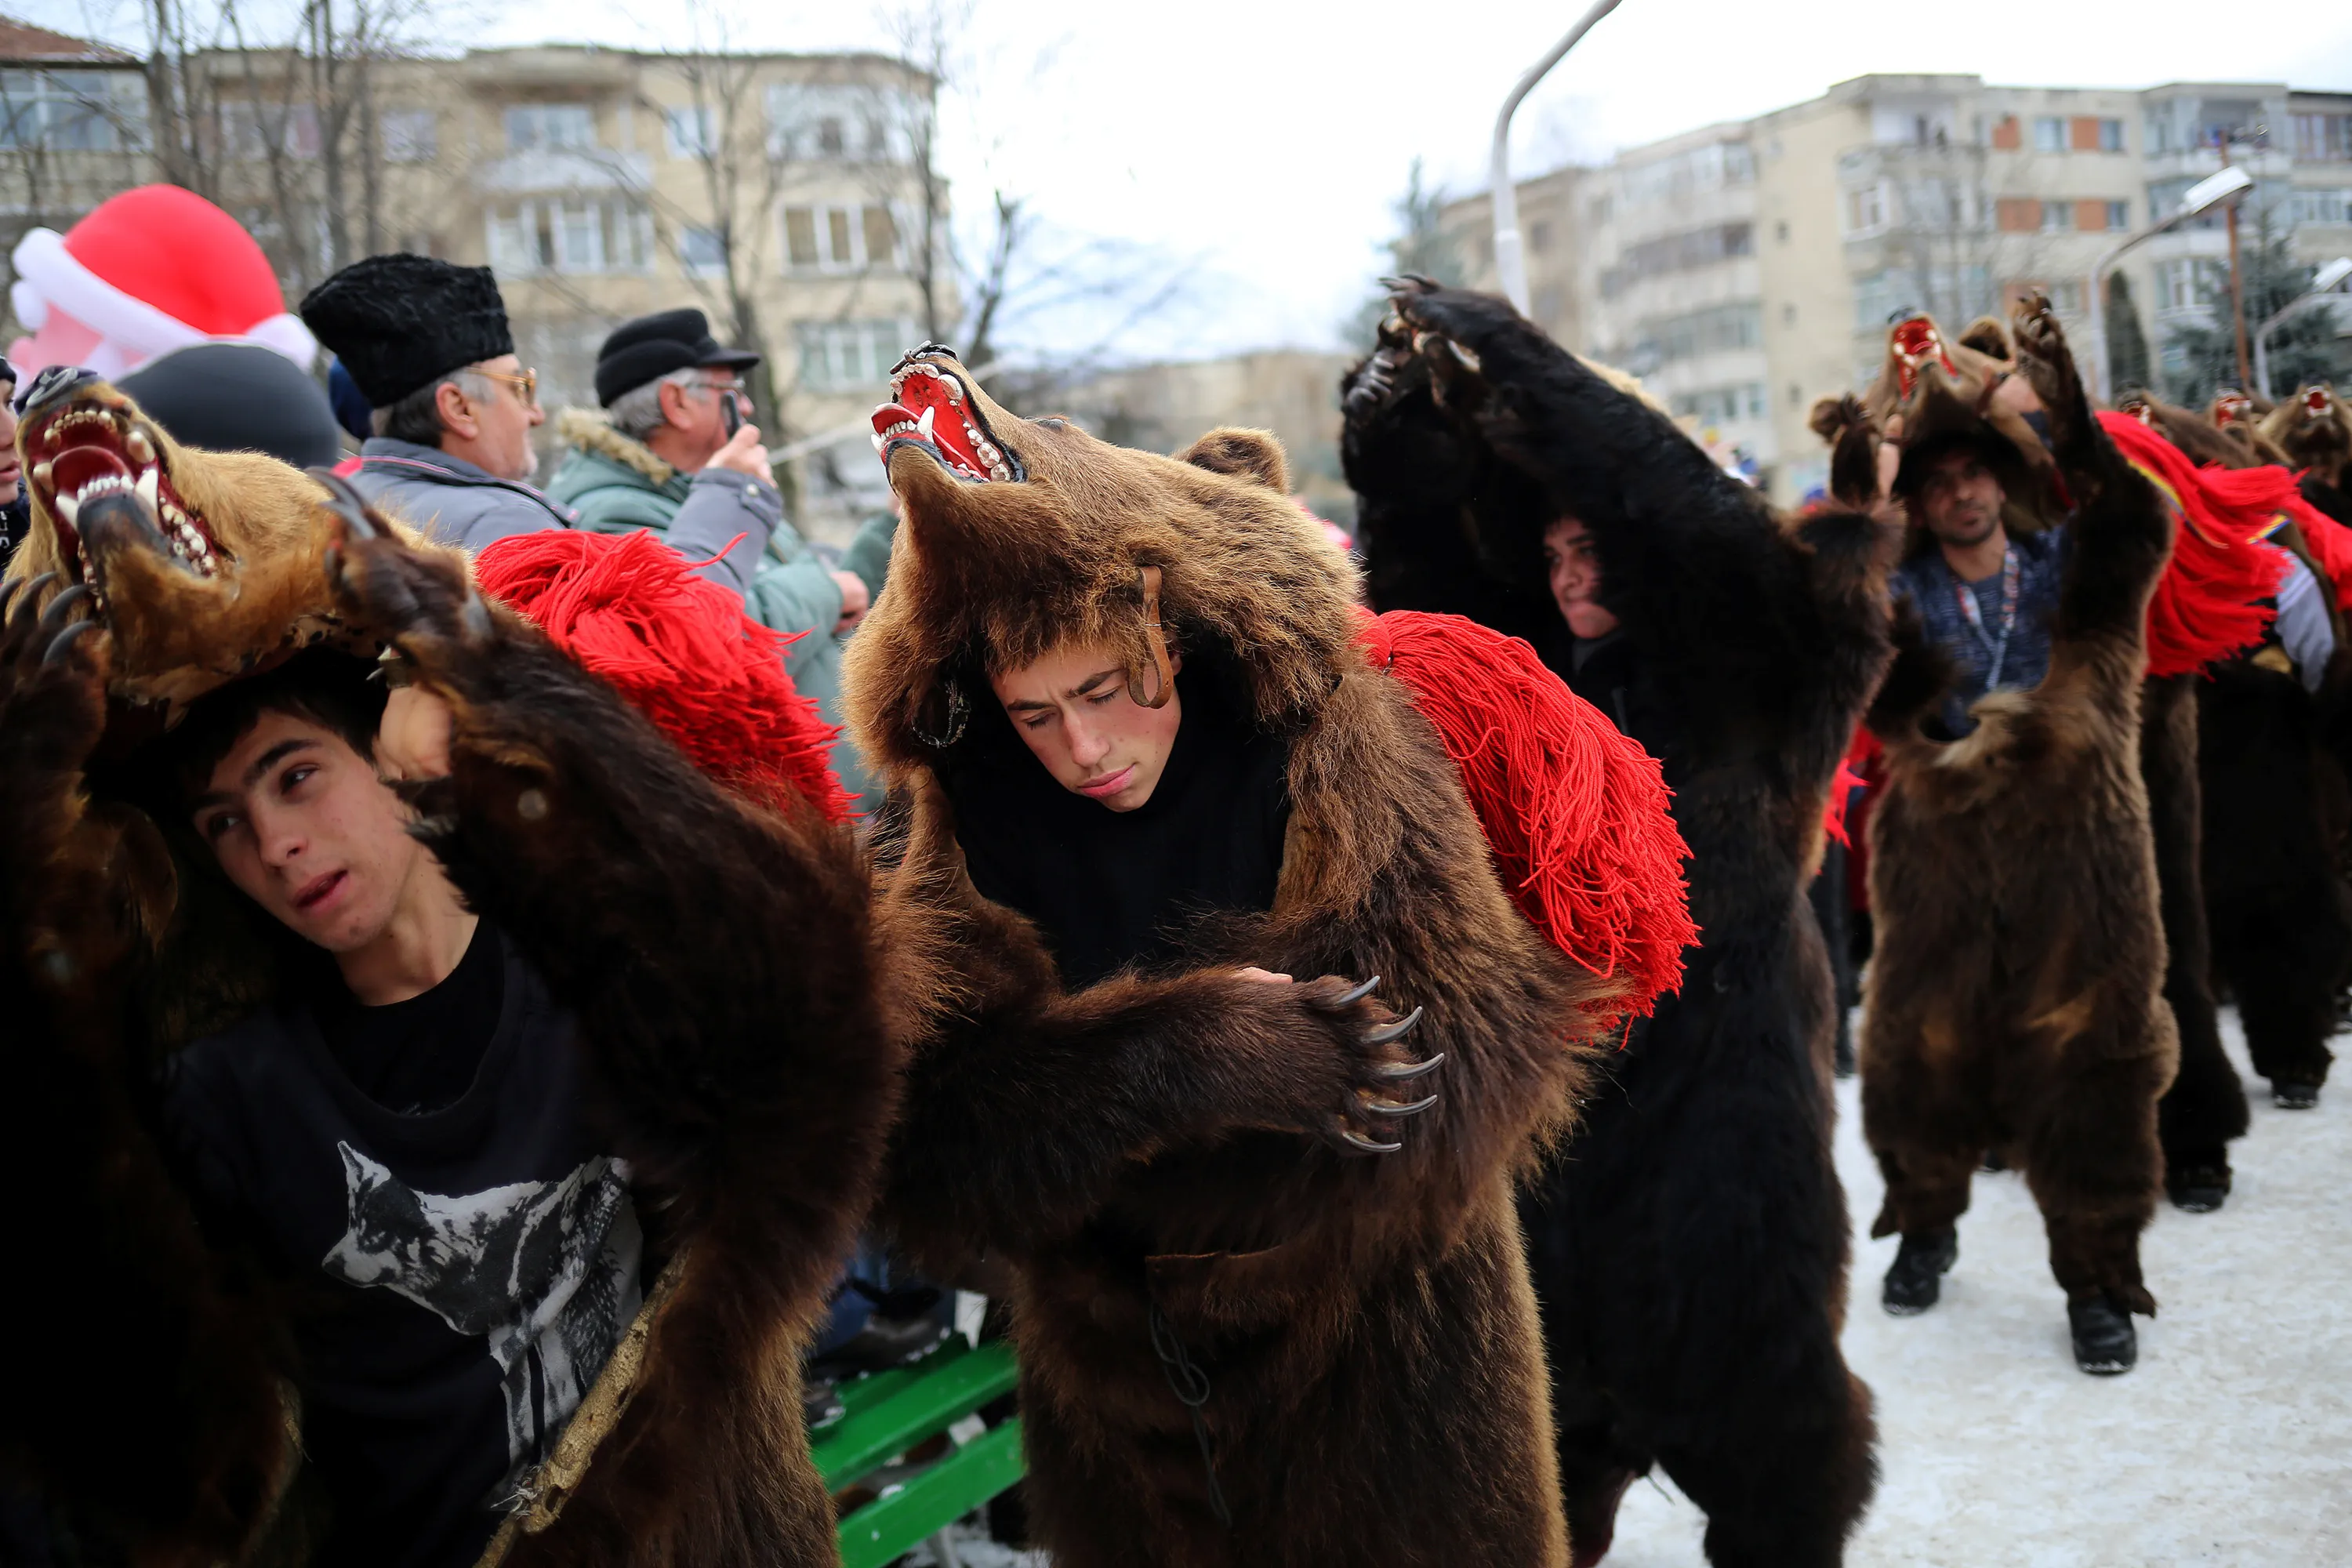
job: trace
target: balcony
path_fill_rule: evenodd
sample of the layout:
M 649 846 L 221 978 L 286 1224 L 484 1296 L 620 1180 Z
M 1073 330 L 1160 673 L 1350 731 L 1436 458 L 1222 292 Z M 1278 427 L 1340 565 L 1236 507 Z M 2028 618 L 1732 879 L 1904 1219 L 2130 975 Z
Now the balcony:
M 475 172 L 476 189 L 487 195 L 515 195 L 580 192 L 643 192 L 652 184 L 652 167 L 649 154 L 601 148 L 546 149 L 515 153 L 486 162 Z

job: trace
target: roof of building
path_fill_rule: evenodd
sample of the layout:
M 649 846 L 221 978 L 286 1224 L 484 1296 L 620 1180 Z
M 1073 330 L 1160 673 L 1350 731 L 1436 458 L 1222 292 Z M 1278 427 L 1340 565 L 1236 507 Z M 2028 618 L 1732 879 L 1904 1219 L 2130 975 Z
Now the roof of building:
M 109 45 L 51 31 L 6 16 L 0 16 L 0 62 L 134 68 L 142 64 L 138 56 Z

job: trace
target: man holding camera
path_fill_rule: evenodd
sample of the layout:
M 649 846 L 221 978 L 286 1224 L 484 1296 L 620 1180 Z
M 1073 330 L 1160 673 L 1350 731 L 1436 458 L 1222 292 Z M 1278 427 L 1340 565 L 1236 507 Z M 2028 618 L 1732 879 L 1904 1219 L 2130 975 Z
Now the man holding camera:
M 600 348 L 593 383 L 603 410 L 566 409 L 558 417 L 558 437 L 568 449 L 547 489 L 555 500 L 576 510 L 580 527 L 614 533 L 650 527 L 675 544 L 745 536 L 703 574 L 743 595 L 747 614 L 775 630 L 803 635 L 788 648 L 785 662 L 798 689 L 817 700 L 828 721 L 838 723 L 839 641 L 853 629 L 882 586 L 894 521 L 884 516 L 864 528 L 835 568 L 807 548 L 783 513 L 758 428 L 743 420 L 751 404 L 740 375 L 761 363 L 756 353 L 719 344 L 702 310 L 685 307 L 630 321 L 614 331 Z M 869 783 L 844 743 L 834 759 L 845 786 L 864 796 Z

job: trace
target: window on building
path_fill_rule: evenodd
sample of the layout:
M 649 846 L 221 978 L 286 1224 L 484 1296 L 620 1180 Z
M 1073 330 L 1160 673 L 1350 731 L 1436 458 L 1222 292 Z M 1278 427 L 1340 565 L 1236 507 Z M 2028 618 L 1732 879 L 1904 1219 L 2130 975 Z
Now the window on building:
M 1786 220 L 1778 220 L 1775 226 L 1775 236 L 1777 243 L 1787 244 L 1790 240 L 1790 225 Z
M 870 205 L 860 209 L 865 264 L 872 268 L 894 268 L 899 265 L 897 226 L 891 210 L 885 205 Z
M 690 275 L 706 277 L 724 275 L 726 268 L 726 247 L 722 235 L 716 229 L 688 226 L 680 230 L 678 236 L 678 252 L 681 267 Z
M 2075 227 L 2074 204 L 2066 201 L 2048 201 L 2041 204 L 2041 231 L 2044 233 L 2070 232 Z
M 1528 246 L 1532 254 L 1539 256 L 1546 255 L 1549 251 L 1552 236 L 1551 225 L 1547 221 L 1538 220 L 1531 225 L 1528 233 Z
M 2105 227 L 2112 231 L 2125 230 L 2130 226 L 2129 200 L 2112 200 L 2105 203 Z
M 383 158 L 387 163 L 401 164 L 429 163 L 437 157 L 437 119 L 432 110 L 424 109 L 393 109 L 383 111 L 378 121 Z
M 1843 228 L 1848 237 L 1876 233 L 1886 226 L 1886 197 L 1884 184 L 1878 183 L 1847 190 L 1843 198 Z
M 643 272 L 649 268 L 652 247 L 651 215 L 643 205 L 619 199 L 552 197 L 527 200 L 488 214 L 486 239 L 491 266 L 501 276 L 548 272 L 581 275 Z
M 2063 153 L 2066 149 L 2066 121 L 2062 117 L 2037 117 L 2033 121 L 2033 147 L 2035 152 L 2045 153 Z
M 311 105 L 224 100 L 215 107 L 221 154 L 231 160 L 258 161 L 274 155 L 304 159 L 317 158 L 321 148 L 317 110 Z
M 832 271 L 891 268 L 900 264 L 898 253 L 898 225 L 888 207 L 876 205 L 862 206 L 798 206 L 784 208 L 785 263 L 791 268 Z
M 593 149 L 596 144 L 593 110 L 586 104 L 527 104 L 506 109 L 504 121 L 509 150 L 525 152 Z
M 2109 153 L 2121 153 L 2126 151 L 2124 121 L 2114 118 L 2103 118 L 2098 121 L 2097 142 L 2098 150 Z
M 2162 308 L 2176 310 L 2194 309 L 2210 305 L 2227 285 L 2223 268 L 2217 263 L 2201 258 L 2184 258 L 2165 263 L 2158 269 Z
M 819 392 L 870 391 L 881 386 L 893 364 L 919 338 L 912 321 L 879 320 L 799 323 L 795 329 L 799 352 L 799 384 L 805 390 Z
M 2046 286 L 2044 290 L 2055 310 L 2061 316 L 2074 317 L 2082 314 L 2085 292 L 2084 282 L 2079 279 L 2063 279 Z
M 1760 301 L 1748 301 L 1713 307 L 1676 316 L 1654 319 L 1640 323 L 1637 341 L 1629 358 L 1655 365 L 1712 353 L 1759 347 L 1762 342 L 1762 310 Z
M 664 110 L 666 145 L 668 156 L 675 158 L 702 158 L 713 154 L 718 149 L 717 117 L 715 109 L 709 104 L 669 108 Z
M 785 209 L 783 216 L 786 240 L 785 254 L 788 267 L 798 268 L 817 267 L 820 261 L 816 235 L 816 211 L 803 206 Z
M 2352 187 L 2312 187 L 2294 190 L 2291 195 L 2289 211 L 2294 225 L 2352 225 Z
M 906 163 L 913 161 L 917 147 L 929 142 L 929 105 L 926 100 L 897 89 L 845 83 L 772 84 L 766 92 L 771 155 L 784 159 Z
M 2352 113 L 2299 113 L 2292 116 L 2293 155 L 2295 160 L 2307 162 L 2352 160 Z
M 147 101 L 145 79 L 137 71 L 60 71 L 0 70 L 0 147 L 103 152 L 143 149 L 147 141 Z

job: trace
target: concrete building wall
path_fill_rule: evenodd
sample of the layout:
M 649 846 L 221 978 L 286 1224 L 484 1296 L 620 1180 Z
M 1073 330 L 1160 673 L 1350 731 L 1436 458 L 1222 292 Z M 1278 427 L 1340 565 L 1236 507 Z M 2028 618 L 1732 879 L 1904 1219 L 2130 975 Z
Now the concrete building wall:
M 1759 462 L 1777 499 L 1792 503 L 1826 478 L 1826 457 L 1805 421 L 1817 398 L 1864 386 L 1879 372 L 1889 315 L 1923 308 L 1951 331 L 2036 289 L 2048 293 L 2095 378 L 2104 374 L 2104 326 L 2093 280 L 2103 256 L 2177 206 L 2185 188 L 2221 166 L 2215 133 L 2237 135 L 2230 155 L 2258 181 L 2241 219 L 2249 245 L 2263 222 L 2292 234 L 2295 258 L 2311 264 L 2352 252 L 2352 93 L 2294 92 L 2279 83 L 2175 83 L 2142 90 L 1991 86 L 1970 75 L 1878 75 L 1842 82 L 1822 97 L 1742 122 L 1712 126 L 1625 152 L 1603 168 L 1560 171 L 1526 183 L 1521 202 L 1572 189 L 1571 259 L 1548 258 L 1544 275 L 1574 293 L 1546 314 L 1563 343 L 1630 370 L 1695 426 Z M 2179 333 L 2211 322 L 2226 294 L 2227 235 L 2217 215 L 2137 245 L 2120 261 L 2162 370 L 2180 368 Z M 1449 205 L 1443 218 L 1472 248 L 1487 220 L 1484 195 Z M 1492 283 L 1490 261 L 1470 281 Z

